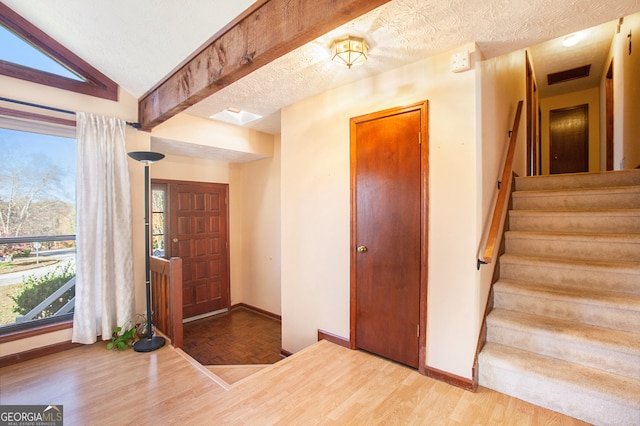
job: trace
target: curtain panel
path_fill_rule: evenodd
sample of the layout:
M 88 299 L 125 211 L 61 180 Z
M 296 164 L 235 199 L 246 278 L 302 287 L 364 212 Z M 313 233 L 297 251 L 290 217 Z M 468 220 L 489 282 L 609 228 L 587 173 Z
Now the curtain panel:
M 76 298 L 72 342 L 88 344 L 95 343 L 99 334 L 105 340 L 110 338 L 115 326 L 123 326 L 134 318 L 134 287 L 132 233 L 131 190 L 125 141 L 126 121 L 84 113 L 77 113 L 77 231 Z

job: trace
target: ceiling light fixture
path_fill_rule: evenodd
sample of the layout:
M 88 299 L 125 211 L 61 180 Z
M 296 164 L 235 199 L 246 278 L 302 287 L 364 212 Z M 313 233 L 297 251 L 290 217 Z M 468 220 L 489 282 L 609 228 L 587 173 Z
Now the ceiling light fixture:
M 367 60 L 368 46 L 364 39 L 352 36 L 347 36 L 346 38 L 335 40 L 332 45 L 332 60 L 337 63 L 345 65 L 350 68 L 354 65 L 358 65 L 363 63 Z
M 570 47 L 575 45 L 580 41 L 580 37 L 576 34 L 571 34 L 563 39 L 562 44 L 566 47 Z

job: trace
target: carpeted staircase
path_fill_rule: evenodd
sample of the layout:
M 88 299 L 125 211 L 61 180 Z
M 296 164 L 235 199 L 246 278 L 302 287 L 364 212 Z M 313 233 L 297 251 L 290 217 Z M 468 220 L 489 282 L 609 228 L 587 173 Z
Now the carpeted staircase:
M 509 229 L 505 235 L 505 252 L 500 258 L 500 279 L 494 284 L 493 309 L 487 317 L 487 341 L 479 356 L 479 384 L 498 391 L 597 425 L 640 425 L 640 169 L 614 172 L 545 176 L 516 178 L 509 219 Z

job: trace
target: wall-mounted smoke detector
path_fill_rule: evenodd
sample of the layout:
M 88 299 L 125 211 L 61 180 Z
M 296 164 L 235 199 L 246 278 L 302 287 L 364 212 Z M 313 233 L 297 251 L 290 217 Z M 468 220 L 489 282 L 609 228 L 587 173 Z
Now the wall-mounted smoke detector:
M 455 73 L 465 71 L 470 69 L 470 56 L 468 51 L 464 51 L 451 55 L 451 71 Z

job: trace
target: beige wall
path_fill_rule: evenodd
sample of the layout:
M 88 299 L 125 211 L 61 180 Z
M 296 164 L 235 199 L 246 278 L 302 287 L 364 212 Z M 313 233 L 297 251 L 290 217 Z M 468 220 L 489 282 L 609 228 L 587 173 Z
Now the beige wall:
M 179 148 L 172 148 L 171 152 L 175 153 L 179 150 L 181 154 L 196 158 L 205 158 L 214 156 L 220 160 L 233 161 L 240 156 L 249 157 L 257 159 L 271 157 L 274 149 L 273 136 L 265 133 L 217 121 L 194 116 L 187 114 L 179 114 L 152 129 L 152 148 L 154 144 L 153 139 L 158 138 L 169 144 L 179 145 Z
M 550 140 L 549 119 L 551 110 L 571 107 L 584 104 L 588 104 L 589 135 L 589 172 L 595 172 L 600 170 L 600 90 L 598 87 L 594 88 L 557 96 L 540 99 L 541 119 L 541 135 L 542 143 L 541 150 L 542 174 L 550 174 Z
M 116 102 L 76 93 L 62 90 L 47 86 L 35 84 L 21 80 L 0 75 L 0 93 L 2 97 L 39 104 L 57 108 L 79 112 L 87 112 L 115 117 L 129 121 L 137 121 L 138 108 L 136 99 L 123 90 L 119 88 L 119 101 Z
M 615 36 L 614 43 L 619 46 L 616 50 L 617 54 L 614 64 L 614 73 L 620 67 L 620 77 L 616 74 L 614 78 L 620 78 L 624 85 L 622 92 L 623 101 L 622 109 L 623 113 L 622 138 L 622 168 L 627 169 L 640 167 L 640 37 L 640 12 L 631 16 L 625 17 L 620 33 Z M 631 32 L 633 37 L 632 54 L 628 54 L 629 45 L 630 41 L 627 36 Z M 616 163 L 614 160 L 614 168 Z
M 479 148 L 480 154 L 477 159 L 479 173 L 483 176 L 479 196 L 479 207 L 481 214 L 477 215 L 477 229 L 482 232 L 480 240 L 478 258 L 482 258 L 482 253 L 491 221 L 498 193 L 497 183 L 501 178 L 509 142 L 509 132 L 513 127 L 518 101 L 525 101 L 525 51 L 521 50 L 509 54 L 483 61 L 480 67 L 480 91 L 478 99 L 480 105 L 481 117 L 479 121 L 480 143 Z M 496 261 L 480 267 L 480 284 L 477 288 L 477 303 L 475 313 L 477 324 L 482 324 Z M 523 103 L 516 148 L 517 155 L 514 161 L 514 171 L 521 176 L 526 175 L 526 103 Z
M 283 349 L 295 352 L 315 342 L 317 328 L 345 337 L 349 336 L 350 237 L 349 118 L 359 115 L 425 100 L 429 100 L 429 229 L 427 351 L 427 365 L 470 379 L 479 326 L 477 292 L 479 277 L 475 263 L 481 231 L 478 222 L 480 192 L 478 162 L 479 153 L 476 88 L 476 70 L 453 74 L 449 69 L 452 51 L 318 95 L 283 109 L 282 120 L 282 284 Z M 475 50 L 472 44 L 455 50 Z
M 610 51 L 605 63 L 605 71 L 613 60 L 613 70 L 614 104 L 613 108 L 614 124 L 614 145 L 613 166 L 615 170 L 635 168 L 640 166 L 640 116 L 640 77 L 640 54 L 636 45 L 632 46 L 632 54 L 629 56 L 629 32 L 637 35 L 640 31 L 640 13 L 624 17 L 624 22 L 620 27 L 620 31 L 614 34 Z M 600 117 L 603 124 L 606 118 L 605 109 L 606 92 L 605 87 L 606 72 L 602 77 L 600 86 L 601 106 Z M 601 170 L 606 169 L 606 126 L 602 125 L 601 130 Z
M 242 202 L 241 230 L 242 234 L 240 252 L 242 268 L 241 285 L 241 299 L 237 300 L 278 315 L 281 315 L 281 252 L 280 243 L 281 239 L 280 180 L 280 136 L 274 138 L 274 152 L 271 158 L 245 163 L 240 166 Z

